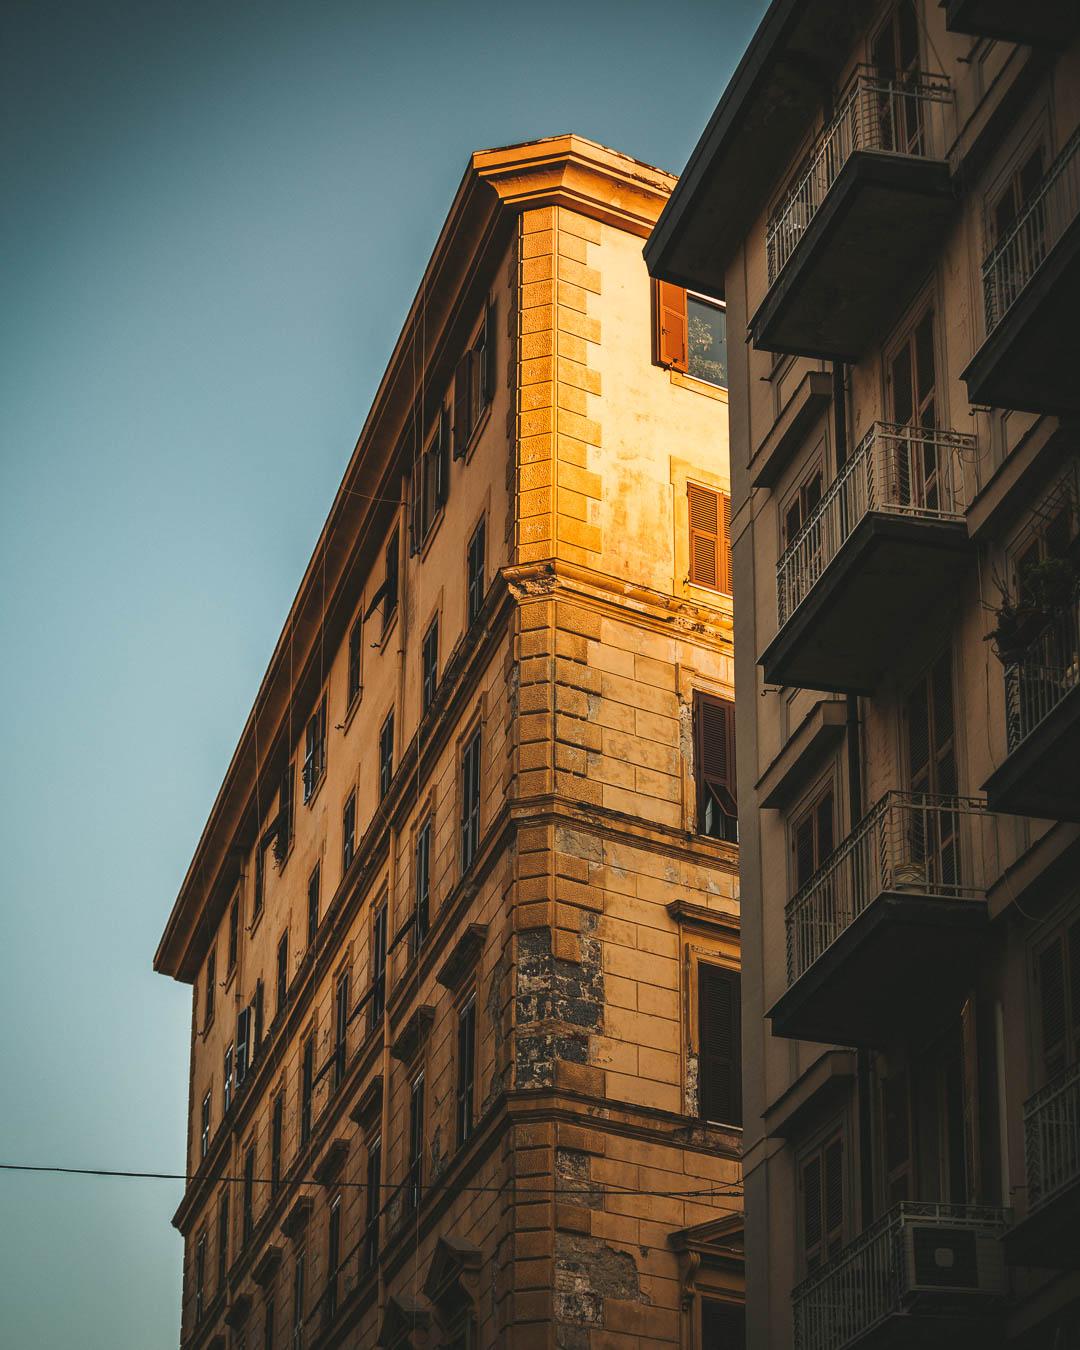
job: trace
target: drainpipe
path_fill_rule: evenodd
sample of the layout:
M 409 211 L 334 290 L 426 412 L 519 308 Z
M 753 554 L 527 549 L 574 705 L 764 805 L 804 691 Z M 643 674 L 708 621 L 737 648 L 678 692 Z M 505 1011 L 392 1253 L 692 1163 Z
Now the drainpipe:
M 871 1104 L 872 1083 L 870 1053 L 865 1047 L 856 1050 L 860 1176 L 860 1221 L 864 1230 L 873 1222 L 873 1150 Z M 852 829 L 863 815 L 858 695 L 848 694 L 846 700 L 846 740 L 849 799 L 849 818 Z M 832 370 L 834 425 L 837 468 L 838 472 L 844 467 L 847 455 L 847 414 L 844 363 L 834 360 Z

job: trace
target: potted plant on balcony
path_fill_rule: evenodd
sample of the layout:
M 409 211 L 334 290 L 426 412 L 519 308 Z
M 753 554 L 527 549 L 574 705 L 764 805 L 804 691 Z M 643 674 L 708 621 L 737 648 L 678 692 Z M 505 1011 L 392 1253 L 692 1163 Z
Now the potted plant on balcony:
M 1023 591 L 1032 597 L 1038 607 L 1048 615 L 1067 607 L 1072 601 L 1078 582 L 1078 572 L 1074 560 L 1062 557 L 1050 557 L 1030 564 L 1024 569 L 1022 580 Z
M 995 626 L 983 639 L 994 643 L 994 653 L 1005 666 L 1022 661 L 1033 643 L 1046 626 L 1047 615 L 1042 606 L 1028 600 L 1014 601 L 1010 598 L 1009 589 L 999 577 L 994 578 L 1001 597 L 1000 605 L 991 608 L 996 620 Z

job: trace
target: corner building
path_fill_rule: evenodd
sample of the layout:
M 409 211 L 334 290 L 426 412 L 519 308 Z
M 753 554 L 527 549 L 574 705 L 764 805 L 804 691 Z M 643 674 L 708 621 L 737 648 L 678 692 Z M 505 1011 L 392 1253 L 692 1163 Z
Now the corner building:
M 1007 1346 L 1054 1350 L 1080 1345 L 1080 647 L 1080 494 L 1075 319 L 1080 292 L 1080 9 L 1075 4 L 978 0 L 773 1 L 645 249 L 654 276 L 726 298 L 731 329 L 731 447 L 742 888 L 747 1314 L 750 1347 Z
M 663 315 L 640 250 L 674 183 L 669 175 L 574 136 L 474 154 L 455 198 L 161 940 L 155 968 L 192 985 L 188 1188 L 174 1220 L 185 1242 L 181 1344 L 188 1350 L 348 1347 L 618 1347 L 726 1345 L 741 1335 L 742 1259 L 739 1068 L 739 934 L 723 307 L 700 299 Z

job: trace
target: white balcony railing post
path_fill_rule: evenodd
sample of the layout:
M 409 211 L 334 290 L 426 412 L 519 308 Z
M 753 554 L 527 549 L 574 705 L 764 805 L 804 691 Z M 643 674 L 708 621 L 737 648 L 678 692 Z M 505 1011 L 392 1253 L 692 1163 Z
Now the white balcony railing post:
M 1028 1205 L 1032 1212 L 1049 1202 L 1066 1187 L 1080 1179 L 1080 1061 L 1059 1075 L 1026 1102 L 1024 1108 L 1024 1126 Z
M 1011 754 L 1042 722 L 1080 682 L 1080 590 L 1069 607 L 1049 618 L 1045 627 L 1021 660 L 1010 663 L 1005 670 L 1006 722 L 1008 750 Z

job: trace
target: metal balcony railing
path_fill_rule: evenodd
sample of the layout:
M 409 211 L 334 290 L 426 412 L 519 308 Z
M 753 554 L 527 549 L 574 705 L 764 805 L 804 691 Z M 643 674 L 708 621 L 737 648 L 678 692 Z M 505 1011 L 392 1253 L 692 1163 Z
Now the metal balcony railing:
M 1024 1104 L 1024 1135 L 1029 1211 L 1034 1211 L 1051 1201 L 1066 1187 L 1080 1179 L 1080 1061 L 1060 1074 Z
M 1080 681 L 1080 590 L 1070 606 L 1049 618 L 1046 627 L 1024 654 L 1023 659 L 1009 664 L 1005 670 L 1006 716 L 1008 748 L 1012 754 Z
M 821 132 L 810 153 L 808 163 L 769 220 L 767 230 L 768 283 L 773 285 L 848 159 L 856 151 L 872 151 L 927 158 L 942 155 L 945 141 L 940 108 L 952 100 L 951 84 L 944 75 L 916 73 L 909 77 L 891 78 L 868 66 L 860 67 L 839 98 L 837 112 Z
M 962 520 L 964 508 L 964 456 L 973 461 L 976 445 L 974 437 L 960 433 L 895 423 L 878 422 L 872 425 L 842 470 L 780 558 L 777 567 L 778 624 L 782 627 L 807 595 L 859 522 L 870 513 L 884 513 L 922 519 Z
M 890 1210 L 848 1245 L 832 1261 L 797 1286 L 792 1293 L 796 1350 L 840 1350 L 892 1315 L 904 1311 L 908 1301 L 911 1271 L 905 1244 L 905 1229 L 911 1224 L 960 1227 L 996 1240 L 1005 1229 L 1005 1212 L 995 1208 L 963 1205 L 905 1202 Z
M 1048 170 L 1038 191 L 1010 229 L 986 258 L 982 269 L 987 337 L 991 334 L 1038 270 L 1044 260 L 1077 216 L 1080 205 L 1080 130 L 1079 126 Z
M 877 897 L 889 891 L 950 900 L 981 900 L 994 870 L 995 850 L 990 817 L 981 799 L 892 791 L 882 798 L 786 905 L 787 973 L 789 986 L 804 974 Z

